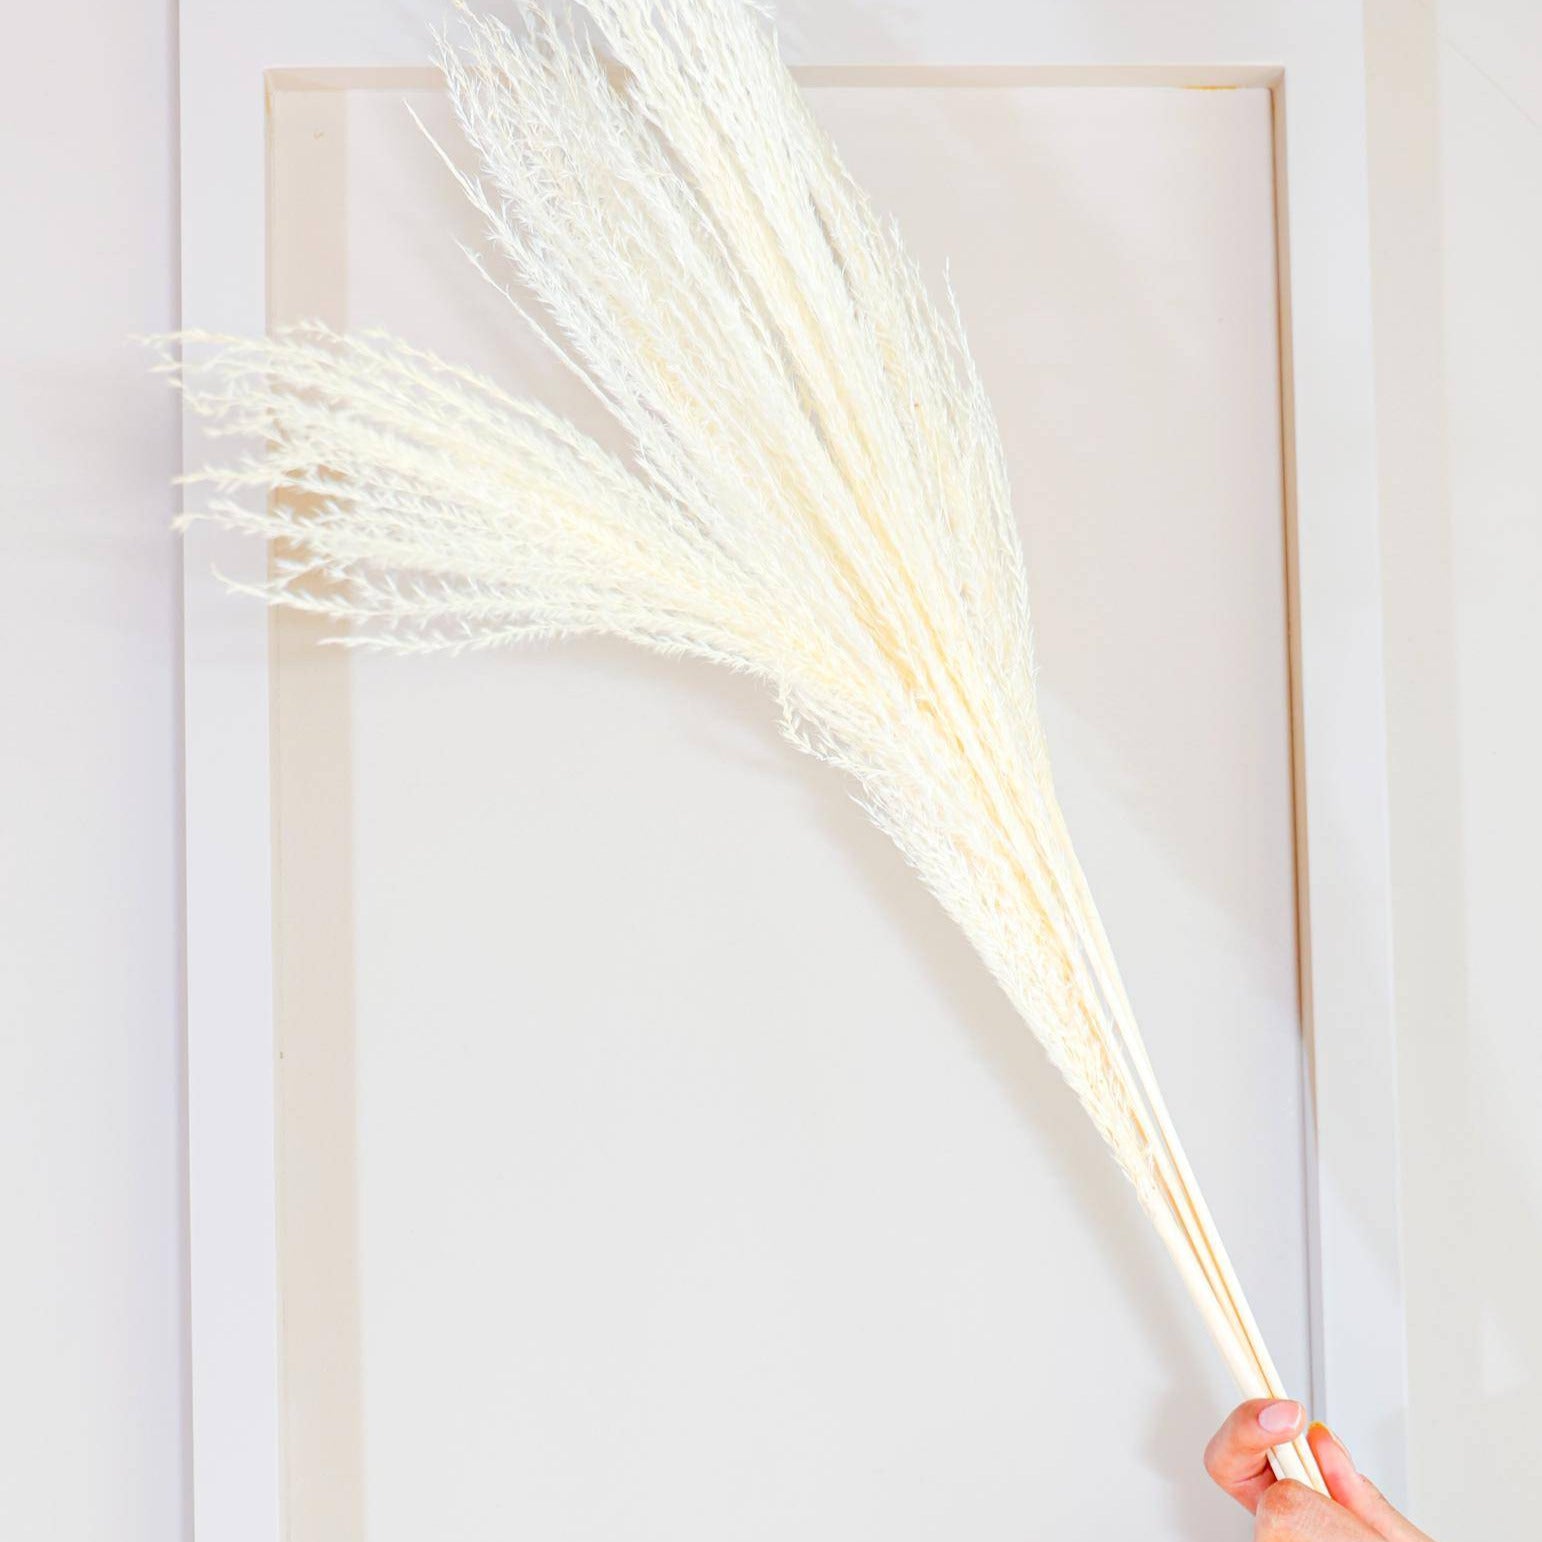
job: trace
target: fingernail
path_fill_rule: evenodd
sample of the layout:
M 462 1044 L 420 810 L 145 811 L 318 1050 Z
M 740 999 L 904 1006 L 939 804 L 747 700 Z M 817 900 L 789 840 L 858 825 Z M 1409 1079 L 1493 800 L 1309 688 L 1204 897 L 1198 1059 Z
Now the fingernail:
M 1304 1412 L 1300 1405 L 1292 1401 L 1277 1401 L 1269 1404 L 1259 1411 L 1257 1417 L 1260 1428 L 1271 1435 L 1288 1433 L 1299 1424 Z
M 1319 1421 L 1314 1421 L 1311 1429 L 1327 1439 L 1337 1450 L 1351 1469 L 1357 1471 L 1354 1461 L 1344 1444 L 1334 1432 Z

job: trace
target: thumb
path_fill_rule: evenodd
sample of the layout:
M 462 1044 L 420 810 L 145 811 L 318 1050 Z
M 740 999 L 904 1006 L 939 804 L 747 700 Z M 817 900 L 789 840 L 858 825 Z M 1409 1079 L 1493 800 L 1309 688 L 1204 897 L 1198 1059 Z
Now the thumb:
M 1385 1542 L 1431 1542 L 1428 1537 L 1404 1518 L 1368 1479 L 1359 1473 L 1342 1442 L 1322 1423 L 1314 1423 L 1309 1427 L 1307 1438 L 1332 1497 L 1341 1506 L 1367 1525 Z
M 1380 1542 L 1380 1534 L 1332 1500 L 1298 1482 L 1283 1479 L 1266 1489 L 1257 1504 L 1255 1542 Z

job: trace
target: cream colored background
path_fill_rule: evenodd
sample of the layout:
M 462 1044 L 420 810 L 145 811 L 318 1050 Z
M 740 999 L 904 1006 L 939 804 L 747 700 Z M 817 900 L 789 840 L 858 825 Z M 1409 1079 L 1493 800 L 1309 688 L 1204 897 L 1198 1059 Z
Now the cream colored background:
M 9 1068 L 0 1082 L 6 1379 L 0 1510 L 16 1535 L 156 1542 L 181 1534 L 186 1461 L 177 1035 L 178 915 L 166 854 L 175 846 L 175 559 L 158 490 L 176 465 L 173 414 L 138 379 L 118 341 L 124 331 L 170 325 L 174 213 L 168 9 L 79 0 L 18 12 L 0 165 L 16 200 L 38 213 L 6 247 L 4 493 L 6 715 L 0 770 L 6 800 L 3 1035 Z M 1542 852 L 1527 778 L 1538 667 L 1535 432 L 1542 410 L 1534 368 L 1542 352 L 1535 274 L 1542 269 L 1539 16 L 1530 0 L 1371 0 L 1368 32 L 1387 593 L 1415 1510 L 1439 1537 L 1524 1536 L 1533 1522 L 1531 1425 L 1542 1368 L 1533 1303 L 1542 1285 L 1538 1238 L 1537 1043 L 1529 960 L 1541 919 L 1532 879 Z

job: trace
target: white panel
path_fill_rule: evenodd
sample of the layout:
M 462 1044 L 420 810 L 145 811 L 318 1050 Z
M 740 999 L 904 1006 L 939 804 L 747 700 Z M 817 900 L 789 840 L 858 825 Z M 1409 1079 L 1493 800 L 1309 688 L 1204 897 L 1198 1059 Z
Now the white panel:
M 982 967 L 831 776 L 777 741 L 768 704 L 746 683 L 601 644 L 470 660 L 318 656 L 303 621 L 284 620 L 278 681 L 280 928 L 286 1093 L 286 1317 L 310 1331 L 287 1348 L 291 1497 L 297 1537 L 521 1534 L 553 1538 L 936 1534 L 1195 1537 L 1237 1536 L 1241 1518 L 1204 1487 L 1196 1453 L 1231 1393 L 1123 1182 Z M 899 216 L 930 271 L 950 267 L 1004 429 L 1034 582 L 1049 727 L 1065 802 L 1181 1128 L 1288 1383 L 1309 1385 L 1270 96 L 1266 90 L 886 88 L 814 93 L 858 176 Z M 276 95 L 275 270 L 280 306 L 392 329 L 593 420 L 595 410 L 453 251 L 476 228 L 390 90 Z M 1086 1431 L 1113 1400 L 1129 1437 L 1116 1484 Z M 414 94 L 430 122 L 446 116 L 437 95 Z
M 1027 65 L 1061 82 L 1276 83 L 1277 162 L 1287 172 L 1289 220 L 1285 370 L 1298 614 L 1299 820 L 1308 862 L 1305 912 L 1312 1043 L 1308 1124 L 1316 1144 L 1313 1279 L 1317 1300 L 1316 1410 L 1336 1425 L 1387 1493 L 1403 1491 L 1405 1392 L 1390 996 L 1385 774 L 1367 250 L 1361 5 L 1340 0 L 1172 0 L 1053 0 L 1027 7 L 1008 0 L 782 0 L 777 21 L 793 60 L 902 66 Z M 278 1336 L 273 1193 L 276 1095 L 270 1034 L 274 940 L 286 920 L 269 907 L 270 818 L 276 796 L 268 626 L 219 592 L 210 564 L 243 579 L 262 574 L 263 551 L 205 528 L 190 534 L 185 572 L 189 1059 L 194 1497 L 197 1527 L 224 1542 L 271 1542 L 277 1527 L 277 1343 L 293 1337 L 291 1303 Z M 247 333 L 264 325 L 264 70 L 288 64 L 327 68 L 422 64 L 427 24 L 442 17 L 442 0 L 409 0 L 385 9 L 366 0 L 273 0 L 261 6 L 181 0 L 182 310 L 187 325 Z M 186 434 L 185 465 L 196 470 L 206 453 L 197 433 Z M 1193 1449 L 1162 1426 L 1178 1472 Z M 351 1065 L 329 1067 L 334 1085 L 353 1085 Z M 351 1270 L 346 1237 L 330 1260 Z

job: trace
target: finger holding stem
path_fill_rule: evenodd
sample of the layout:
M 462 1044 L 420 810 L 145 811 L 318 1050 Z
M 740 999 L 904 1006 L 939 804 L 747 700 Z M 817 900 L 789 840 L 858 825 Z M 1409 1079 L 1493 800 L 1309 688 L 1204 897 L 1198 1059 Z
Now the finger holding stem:
M 1270 1460 L 1271 1451 L 1301 1433 L 1307 1421 L 1304 1408 L 1290 1400 L 1251 1399 L 1235 1409 L 1209 1443 L 1205 1455 L 1205 1466 L 1213 1481 L 1251 1512 L 1255 1512 L 1265 1492 L 1277 1482 Z

